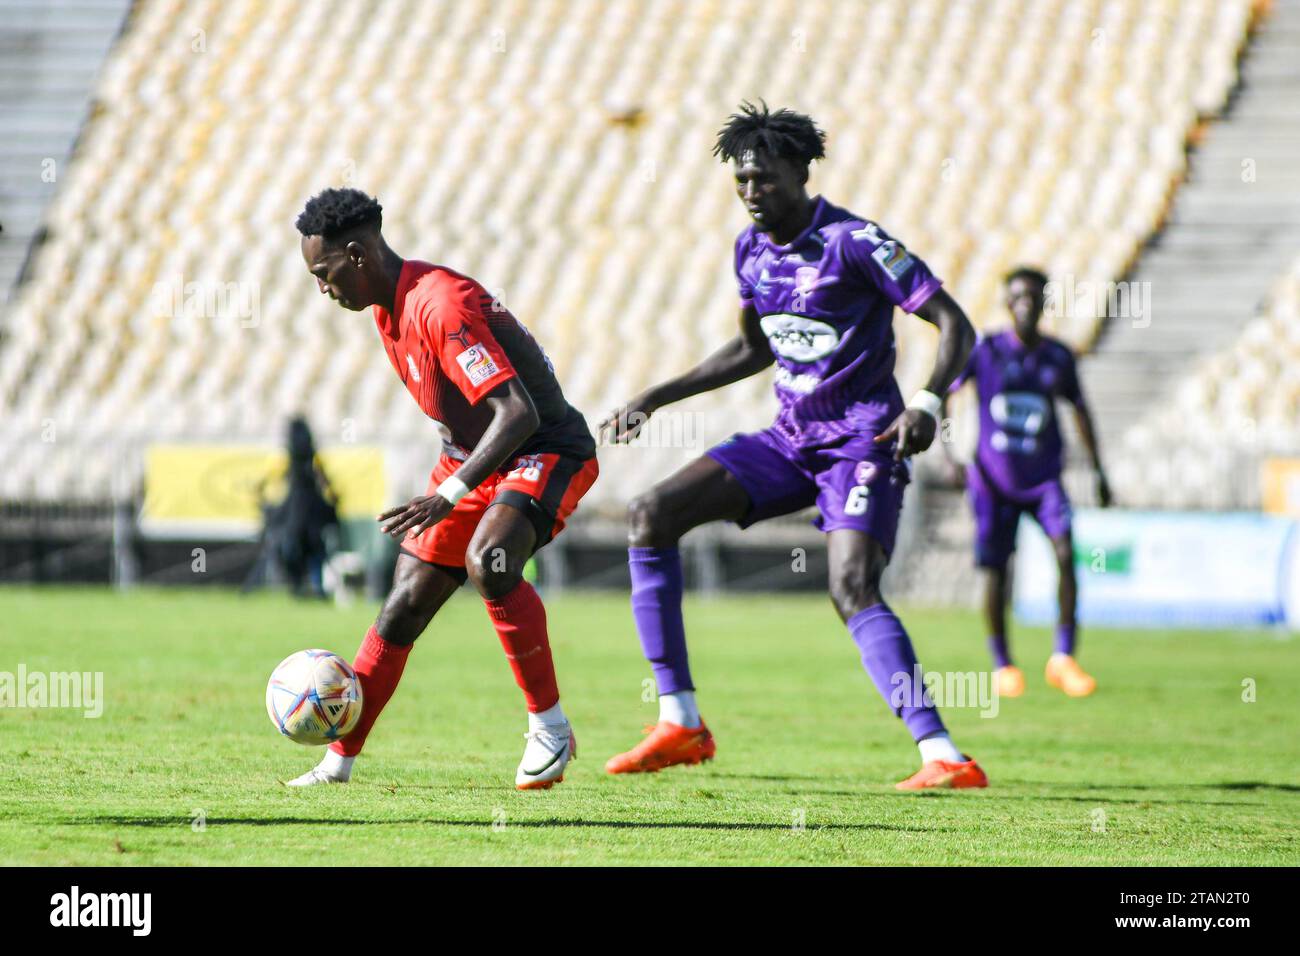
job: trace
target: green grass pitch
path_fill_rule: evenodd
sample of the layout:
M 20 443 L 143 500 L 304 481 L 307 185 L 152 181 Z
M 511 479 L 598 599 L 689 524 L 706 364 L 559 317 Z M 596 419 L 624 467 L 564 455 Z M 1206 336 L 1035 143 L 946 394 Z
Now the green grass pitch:
M 914 745 L 871 688 L 851 642 L 825 598 L 770 596 L 688 600 L 687 619 L 703 708 L 720 744 L 713 764 L 636 777 L 609 777 L 601 769 L 608 755 L 632 745 L 655 714 L 625 595 L 568 594 L 547 600 L 563 699 L 580 741 L 565 782 L 548 792 L 516 793 L 512 785 L 525 727 L 521 700 L 480 602 L 469 591 L 456 595 L 422 639 L 350 785 L 293 792 L 279 783 L 311 767 L 319 753 L 276 735 L 262 705 L 265 682 L 274 664 L 295 650 L 319 645 L 351 657 L 375 610 L 365 605 L 344 609 L 214 591 L 0 590 L 0 672 L 103 671 L 106 709 L 97 720 L 68 709 L 0 709 L 0 864 L 288 864 L 314 859 L 360 864 L 1296 864 L 1300 789 L 1295 734 L 1300 722 L 1300 663 L 1293 638 L 1265 632 L 1084 631 L 1082 658 L 1101 683 L 1094 698 L 1073 701 L 1044 686 L 1041 673 L 1050 638 L 1044 629 L 1017 628 L 1013 645 L 1029 679 L 1026 697 L 1005 701 L 991 720 L 972 707 L 944 713 L 958 744 L 979 758 L 992 780 L 989 790 L 907 795 L 891 786 L 917 766 Z M 981 624 L 974 613 L 904 608 L 902 614 L 927 669 L 961 671 L 987 668 Z M 1254 681 L 1254 701 L 1242 700 L 1246 680 Z

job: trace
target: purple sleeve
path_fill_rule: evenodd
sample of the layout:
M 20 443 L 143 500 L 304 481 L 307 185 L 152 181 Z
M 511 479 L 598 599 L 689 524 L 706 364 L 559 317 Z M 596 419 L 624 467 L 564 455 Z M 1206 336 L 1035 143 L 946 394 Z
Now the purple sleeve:
M 754 292 L 751 282 L 745 275 L 745 267 L 749 258 L 750 241 L 751 230 L 747 227 L 737 238 L 735 245 L 734 258 L 734 267 L 737 280 L 740 300 L 742 308 L 746 308 L 752 305 Z
M 1077 406 L 1084 406 L 1084 399 L 1077 374 L 1077 365 L 1072 351 L 1066 346 L 1061 344 L 1061 361 L 1060 396 Z
M 967 381 L 975 374 L 977 358 L 986 340 L 981 335 L 973 346 L 964 366 L 947 390 L 949 394 L 956 392 Z
M 875 287 L 896 306 L 908 312 L 914 312 L 922 306 L 942 284 L 931 272 L 926 264 L 873 223 L 868 223 L 844 235 L 841 247 L 843 259 L 850 270 Z

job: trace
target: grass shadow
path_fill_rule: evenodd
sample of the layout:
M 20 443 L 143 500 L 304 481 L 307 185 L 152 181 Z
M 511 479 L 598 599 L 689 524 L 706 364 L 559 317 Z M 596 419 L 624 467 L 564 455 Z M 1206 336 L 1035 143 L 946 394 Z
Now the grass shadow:
M 509 820 L 509 828 L 566 828 L 737 831 L 780 831 L 793 829 L 789 823 L 763 822 L 599 820 L 549 818 L 541 820 Z M 207 826 L 371 826 L 424 825 L 492 829 L 492 820 L 464 820 L 428 817 L 412 817 L 381 819 L 361 819 L 278 817 L 206 817 Z M 113 826 L 155 828 L 190 827 L 191 818 L 174 816 L 114 816 L 110 815 L 62 819 L 50 823 L 62 826 Z M 898 826 L 880 823 L 829 823 L 807 825 L 808 830 L 855 832 L 883 831 L 917 833 L 943 832 L 952 828 L 941 827 Z
M 1171 783 L 1154 785 L 1150 784 L 1105 784 L 1054 782 L 1027 780 L 1017 780 L 1014 784 L 1022 786 L 1053 788 L 1063 788 L 1088 791 L 1097 790 L 1144 791 L 1158 790 L 1164 792 L 1182 789 L 1199 789 L 1241 791 L 1269 791 L 1281 793 L 1300 793 L 1300 785 L 1259 781 L 1231 781 L 1219 783 Z

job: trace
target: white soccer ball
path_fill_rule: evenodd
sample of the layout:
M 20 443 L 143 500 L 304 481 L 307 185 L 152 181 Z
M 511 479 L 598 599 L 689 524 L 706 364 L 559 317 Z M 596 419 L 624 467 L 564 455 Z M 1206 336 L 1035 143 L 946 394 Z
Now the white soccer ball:
M 266 692 L 266 706 L 272 722 L 283 735 L 300 744 L 309 745 L 328 744 L 348 734 L 356 725 L 361 715 L 363 702 L 360 682 L 350 664 L 338 655 L 319 649 L 299 651 L 285 659 L 273 670 Z

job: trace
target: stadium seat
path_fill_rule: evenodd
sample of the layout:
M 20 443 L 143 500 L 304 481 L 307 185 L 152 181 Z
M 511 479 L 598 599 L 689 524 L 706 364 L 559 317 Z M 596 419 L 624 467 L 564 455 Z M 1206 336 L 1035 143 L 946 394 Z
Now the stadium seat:
M 72 467 L 84 447 L 129 447 L 190 430 L 215 439 L 279 442 L 286 414 L 303 409 L 326 431 L 348 417 L 390 447 L 429 440 L 428 426 L 387 367 L 369 317 L 338 312 L 302 269 L 293 219 L 307 195 L 328 185 L 353 184 L 379 195 L 395 248 L 478 276 L 533 330 L 559 368 L 566 393 L 593 421 L 635 389 L 688 366 L 733 334 L 736 304 L 730 245 L 744 218 L 711 151 L 713 132 L 744 97 L 809 110 L 829 132 L 828 160 L 814 171 L 813 187 L 882 224 L 930 262 L 979 326 L 999 315 L 1001 274 L 1026 258 L 1086 281 L 1119 279 L 1168 212 L 1170 193 L 1186 171 L 1185 143 L 1199 119 L 1223 109 L 1251 17 L 1250 0 L 1162 0 L 1156 3 L 1001 0 L 976 8 L 927 0 L 771 2 L 757 19 L 742 5 L 684 0 L 465 1 L 411 16 L 408 6 L 274 0 L 139 0 L 100 80 L 99 105 L 48 215 L 49 238 L 38 251 L 0 344 L 0 400 L 23 429 L 37 429 L 56 390 L 81 420 L 76 439 L 32 446 L 0 493 L 108 498 L 113 471 Z M 1188 403 L 1203 415 L 1226 409 L 1270 421 L 1296 407 L 1296 381 L 1283 373 L 1297 353 L 1295 274 L 1268 327 L 1240 345 L 1255 363 L 1234 362 L 1234 379 L 1190 387 Z M 771 413 L 763 382 L 740 384 L 701 415 L 700 447 Z M 612 464 L 589 498 L 597 508 L 619 509 L 629 489 L 663 473 L 679 449 L 663 457 L 602 455 Z M 905 389 L 923 380 L 935 343 L 932 329 L 901 315 L 898 365 Z M 1097 317 L 1075 315 L 1054 331 L 1083 349 L 1097 336 Z M 251 328 L 222 295 L 232 285 L 256 293 L 260 314 Z M 182 315 L 158 312 L 172 283 L 181 283 Z M 428 462 L 395 477 L 402 487 L 422 485 Z M 78 334 L 51 352 L 52 333 L 71 326 Z M 1275 341 L 1292 343 L 1284 362 Z

